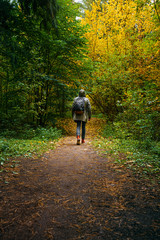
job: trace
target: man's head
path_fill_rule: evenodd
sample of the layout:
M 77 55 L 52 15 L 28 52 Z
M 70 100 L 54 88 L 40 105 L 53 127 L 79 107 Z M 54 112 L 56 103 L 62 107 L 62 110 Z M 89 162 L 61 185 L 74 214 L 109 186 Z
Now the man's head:
M 81 89 L 79 92 L 79 97 L 86 97 L 85 90 Z

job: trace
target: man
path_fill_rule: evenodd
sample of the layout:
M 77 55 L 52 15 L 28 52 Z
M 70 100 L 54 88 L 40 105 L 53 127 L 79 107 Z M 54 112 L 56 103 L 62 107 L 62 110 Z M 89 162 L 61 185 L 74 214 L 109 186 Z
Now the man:
M 85 143 L 85 126 L 87 122 L 87 121 L 91 119 L 91 107 L 89 99 L 87 98 L 86 97 L 85 91 L 82 88 L 79 92 L 79 97 L 76 97 L 74 100 L 72 107 L 72 116 L 73 120 L 77 123 L 76 138 L 77 136 L 77 145 L 80 145 L 80 133 L 81 123 L 82 125 L 82 143 Z M 77 102 L 81 103 L 82 106 L 83 104 L 81 111 L 76 111 Z

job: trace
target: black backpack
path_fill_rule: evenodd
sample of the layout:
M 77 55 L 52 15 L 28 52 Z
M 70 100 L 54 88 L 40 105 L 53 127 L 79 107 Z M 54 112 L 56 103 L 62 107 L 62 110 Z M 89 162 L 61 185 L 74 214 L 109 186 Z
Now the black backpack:
M 76 114 L 80 115 L 84 113 L 85 103 L 85 101 L 83 97 L 77 97 L 76 101 L 75 101 L 73 106 L 73 110 Z

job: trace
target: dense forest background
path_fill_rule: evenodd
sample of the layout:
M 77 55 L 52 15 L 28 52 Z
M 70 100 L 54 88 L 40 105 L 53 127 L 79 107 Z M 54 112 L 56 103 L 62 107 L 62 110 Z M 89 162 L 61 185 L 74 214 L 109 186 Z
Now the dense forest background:
M 142 141 L 151 142 L 160 140 L 160 113 L 159 96 L 160 76 L 159 72 L 160 52 L 159 46 L 160 22 L 160 0 L 140 0 L 100 1 L 86 0 L 82 1 L 62 0 L 20 0 L 14 1 L 0 0 L 0 63 L 0 127 L 2 133 L 6 128 L 16 132 L 26 129 L 50 126 L 54 127 L 58 118 L 72 117 L 70 111 L 73 99 L 77 94 L 80 88 L 84 88 L 92 104 L 92 112 L 106 119 L 107 126 L 111 128 L 125 129 L 127 137 L 132 137 Z
M 76 15 L 79 7 L 71 1 L 48 1 L 12 1 L 0 0 L 1 36 L 1 42 L 0 55 L 1 59 L 0 76 L 1 77 L 0 84 L 0 122 L 1 128 L 7 127 L 13 127 L 15 128 L 24 127 L 24 125 L 43 126 L 50 124 L 54 125 L 54 119 L 58 117 L 65 117 L 68 109 L 68 101 L 73 99 L 75 94 L 75 90 L 80 84 L 79 82 L 86 68 L 84 64 L 87 57 L 83 54 L 86 52 L 86 40 L 84 36 L 84 31 L 79 21 L 76 20 Z

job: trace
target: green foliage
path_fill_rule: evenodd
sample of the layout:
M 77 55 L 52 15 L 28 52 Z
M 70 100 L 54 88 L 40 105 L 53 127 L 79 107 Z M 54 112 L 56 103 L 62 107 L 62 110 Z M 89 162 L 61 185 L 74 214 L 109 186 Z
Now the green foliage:
M 115 162 L 117 162 L 135 171 L 135 173 L 138 173 L 147 177 L 153 178 L 155 177 L 159 179 L 160 165 L 160 142 L 154 141 L 148 138 L 142 139 L 144 141 L 135 139 L 135 135 L 130 133 L 130 129 L 127 128 L 124 123 L 120 122 L 113 123 L 115 124 L 109 123 L 107 124 L 102 134 L 102 137 L 94 141 L 95 146 L 103 150 L 104 153 L 109 154 L 115 158 Z
M 125 96 L 126 86 L 128 84 L 131 82 L 131 78 L 129 73 L 128 73 L 122 70 L 126 68 L 125 63 L 125 57 L 123 56 L 117 56 L 113 54 L 109 57 L 107 62 L 94 62 L 94 71 L 92 74 L 93 76 L 92 85 L 90 86 L 92 94 L 91 95 L 92 104 L 96 105 L 96 110 L 101 112 L 107 117 L 109 121 L 114 121 L 117 115 L 123 111 L 123 108 L 122 103 Z M 95 76 L 94 74 L 95 71 Z
M 34 139 L 37 139 L 46 140 L 44 141 L 49 140 L 58 139 L 61 135 L 61 131 L 56 128 L 51 128 L 51 127 L 47 129 L 45 128 L 39 127 L 41 128 L 37 128 L 35 131 L 35 135 Z
M 57 0 L 38 1 L 34 0 L 30 0 L 26 1 L 24 0 L 20 0 L 18 1 L 20 5 L 23 12 L 27 15 L 35 14 L 33 15 L 37 17 L 36 18 L 40 19 L 42 25 L 47 29 L 48 25 L 48 22 L 52 22 L 53 26 L 56 27 L 56 16 L 58 9 L 58 7 Z M 45 8 L 45 12 L 44 10 Z
M 56 117 L 64 117 L 68 108 L 68 101 L 72 99 L 79 83 L 80 75 L 84 73 L 83 59 L 85 59 L 86 45 L 86 41 L 84 35 L 85 30 L 76 19 L 76 15 L 79 14 L 77 4 L 72 4 L 72 0 L 63 1 L 53 0 L 45 2 L 30 1 L 26 3 L 25 1 L 20 1 L 20 6 L 16 1 L 12 2 L 5 0 L 1 0 L 1 5 L 0 26 L 1 34 L 0 39 L 1 43 L 0 48 L 0 58 L 2 63 L 0 69 L 0 128 L 8 128 L 14 130 L 25 124 L 33 126 L 40 126 L 53 125 Z
M 103 131 L 102 136 L 105 137 L 111 137 L 113 136 L 120 139 L 125 139 L 132 136 L 132 135 L 127 128 L 126 129 L 123 122 L 123 126 L 120 122 L 113 122 L 115 123 L 107 122 L 106 126 Z
M 23 156 L 27 157 L 31 157 L 34 155 L 40 155 L 45 152 L 49 149 L 53 149 L 55 147 L 55 143 L 61 136 L 61 131 L 56 128 L 51 128 L 51 127 L 47 129 L 39 127 L 35 130 L 33 129 L 29 129 L 22 132 L 19 132 L 19 138 L 13 138 L 13 136 L 17 136 L 18 137 L 16 133 L 13 131 L 8 131 L 10 130 L 4 131 L 2 135 L 1 133 L 0 144 L 0 163 L 1 165 L 5 165 L 5 163 L 9 158 L 14 157 Z
M 55 127 L 54 128 L 52 127 L 45 128 L 41 127 L 35 128 L 37 129 L 32 128 L 31 129 L 29 125 L 25 125 L 27 126 L 23 126 L 23 128 L 16 128 L 16 130 L 11 130 L 5 129 L 3 132 L 2 130 L 0 136 L 8 139 L 11 138 L 15 138 L 24 140 L 25 139 L 46 140 L 44 141 L 46 141 L 59 138 L 61 135 L 61 131 L 59 130 Z
M 160 121 L 160 114 L 158 110 L 158 99 L 157 92 L 155 95 L 152 91 L 152 95 L 151 96 L 148 87 L 147 89 L 142 91 L 143 90 L 128 91 L 127 96 L 127 98 L 123 100 L 122 106 L 123 108 L 123 112 L 118 115 L 117 120 L 122 122 L 120 123 L 125 124 L 128 126 L 129 132 L 133 134 L 135 138 L 142 141 L 148 138 L 152 140 L 156 140 L 159 141 L 160 139 L 160 129 L 159 125 Z

